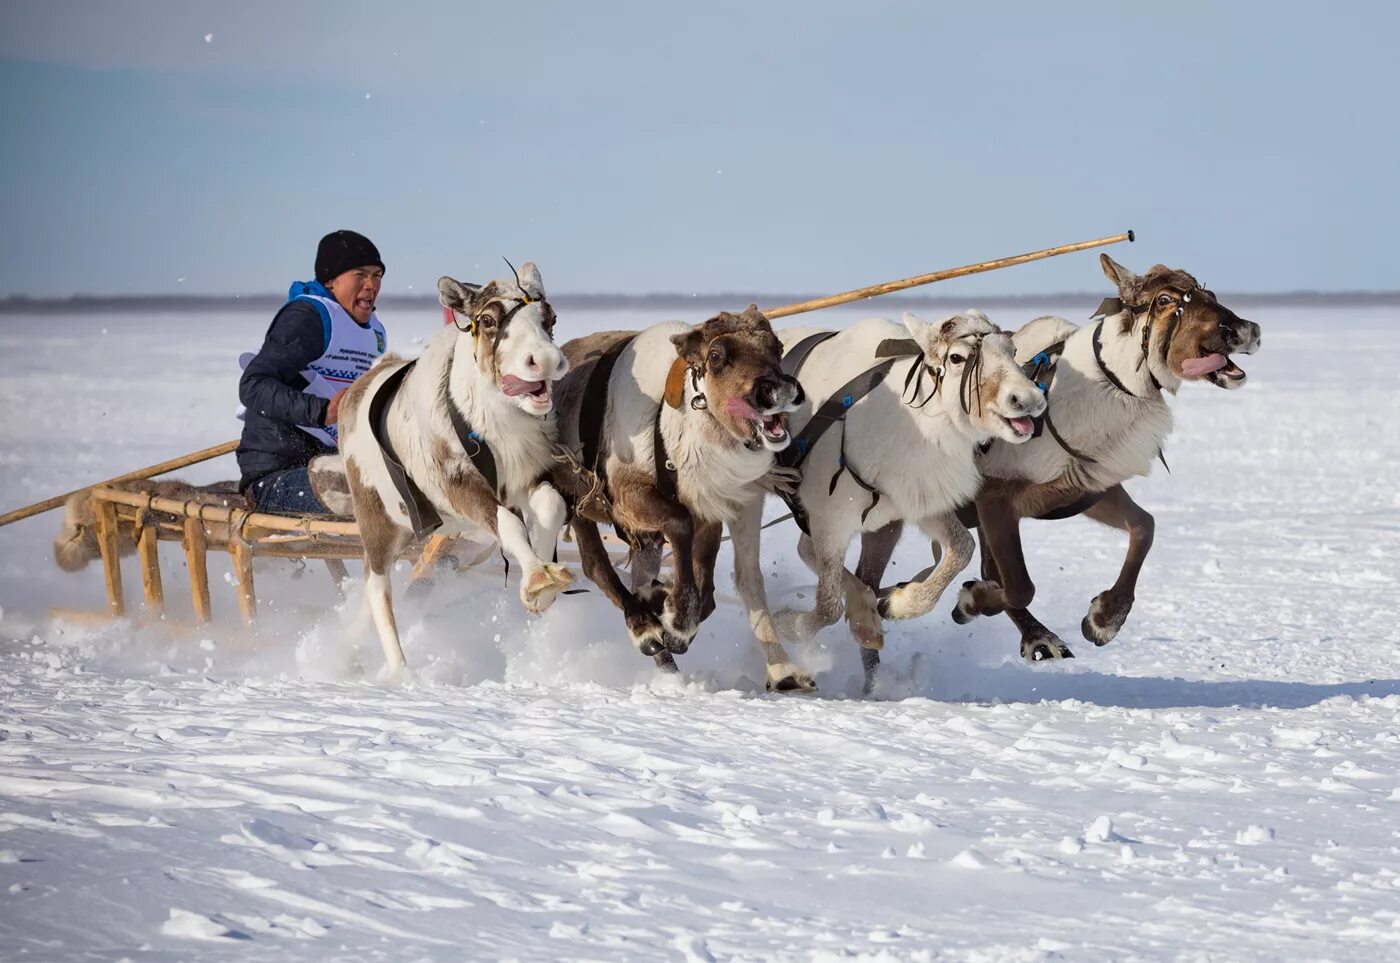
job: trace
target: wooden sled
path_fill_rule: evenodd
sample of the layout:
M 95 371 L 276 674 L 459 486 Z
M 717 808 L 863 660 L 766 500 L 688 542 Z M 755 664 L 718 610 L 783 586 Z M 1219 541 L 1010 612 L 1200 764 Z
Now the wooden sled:
M 165 596 L 158 547 L 160 541 L 180 542 L 186 558 L 195 623 L 203 626 L 213 621 L 207 559 L 210 550 L 226 552 L 230 556 L 242 623 L 252 628 L 257 616 L 257 598 L 252 561 L 256 557 L 323 560 L 338 587 L 348 576 L 345 561 L 363 559 L 363 547 L 354 521 L 269 514 L 231 506 L 162 496 L 150 492 L 98 486 L 90 494 L 108 603 L 106 612 L 54 609 L 53 617 L 97 622 L 128 614 L 121 565 L 120 542 L 126 539 L 135 544 L 147 619 L 159 622 L 164 616 Z M 403 557 L 415 560 L 409 591 L 430 589 L 439 571 L 475 568 L 496 554 L 496 542 L 473 542 L 466 536 L 433 536 L 422 546 L 409 546 Z M 561 549 L 561 561 L 578 563 L 577 551 Z M 625 544 L 613 537 L 609 548 L 625 552 Z M 460 557 L 454 553 L 459 547 L 468 549 Z

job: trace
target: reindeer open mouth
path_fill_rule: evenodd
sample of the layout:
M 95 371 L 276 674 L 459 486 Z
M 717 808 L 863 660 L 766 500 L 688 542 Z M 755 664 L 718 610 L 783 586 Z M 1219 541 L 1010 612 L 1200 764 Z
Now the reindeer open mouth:
M 1221 387 L 1226 387 L 1231 383 L 1237 383 L 1245 380 L 1246 372 L 1233 361 L 1226 353 L 1212 352 L 1199 357 L 1184 361 L 1181 366 L 1183 376 L 1194 379 L 1203 378 Z
M 1028 438 L 1032 436 L 1034 432 L 1034 423 L 1032 419 L 1024 416 L 1012 418 L 1008 418 L 1001 416 L 1006 423 L 1018 437 L 1024 438 Z
M 506 374 L 501 377 L 500 385 L 503 395 L 514 398 L 525 398 L 533 404 L 543 407 L 547 407 L 552 403 L 550 381 L 529 381 L 523 380 L 513 375 Z
M 760 412 L 747 401 L 737 398 L 729 398 L 726 403 L 726 410 L 728 414 L 748 421 L 752 432 L 752 444 L 776 451 L 784 449 L 789 441 L 786 409 L 766 412 Z

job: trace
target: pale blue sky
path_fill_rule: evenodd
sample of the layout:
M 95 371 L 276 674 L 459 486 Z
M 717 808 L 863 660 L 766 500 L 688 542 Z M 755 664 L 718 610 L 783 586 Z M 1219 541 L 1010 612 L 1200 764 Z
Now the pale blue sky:
M 388 262 L 387 290 L 429 290 L 442 272 L 468 278 L 497 274 L 500 256 L 537 260 L 552 291 L 826 291 L 1135 228 L 1141 241 L 1112 253 L 1138 269 L 1162 259 L 1225 291 L 1399 288 L 1390 239 L 1400 217 L 1399 8 L 1392 4 L 866 3 L 80 3 L 7 0 L 0 9 L 0 293 L 271 292 L 310 272 L 316 238 L 343 226 L 370 234 Z M 1085 290 L 1103 287 L 1092 255 L 1079 255 L 944 285 L 940 294 Z

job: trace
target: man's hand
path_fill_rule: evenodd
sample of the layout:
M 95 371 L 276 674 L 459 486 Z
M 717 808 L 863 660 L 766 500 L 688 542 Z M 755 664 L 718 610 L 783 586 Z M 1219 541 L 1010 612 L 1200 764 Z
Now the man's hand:
M 323 425 L 328 426 L 336 424 L 338 420 L 338 412 L 341 400 L 348 388 L 343 388 L 330 398 L 327 409 Z

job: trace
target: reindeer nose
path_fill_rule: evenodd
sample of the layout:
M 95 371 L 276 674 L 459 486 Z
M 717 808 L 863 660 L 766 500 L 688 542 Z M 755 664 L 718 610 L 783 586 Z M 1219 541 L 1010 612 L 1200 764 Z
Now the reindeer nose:
M 1031 404 L 1031 399 L 1028 393 L 1012 390 L 1006 394 L 1006 402 L 1009 407 L 1019 411 L 1023 411 L 1029 408 Z
M 762 376 L 755 380 L 753 395 L 758 407 L 762 409 L 770 409 L 776 406 L 777 383 L 768 377 Z

